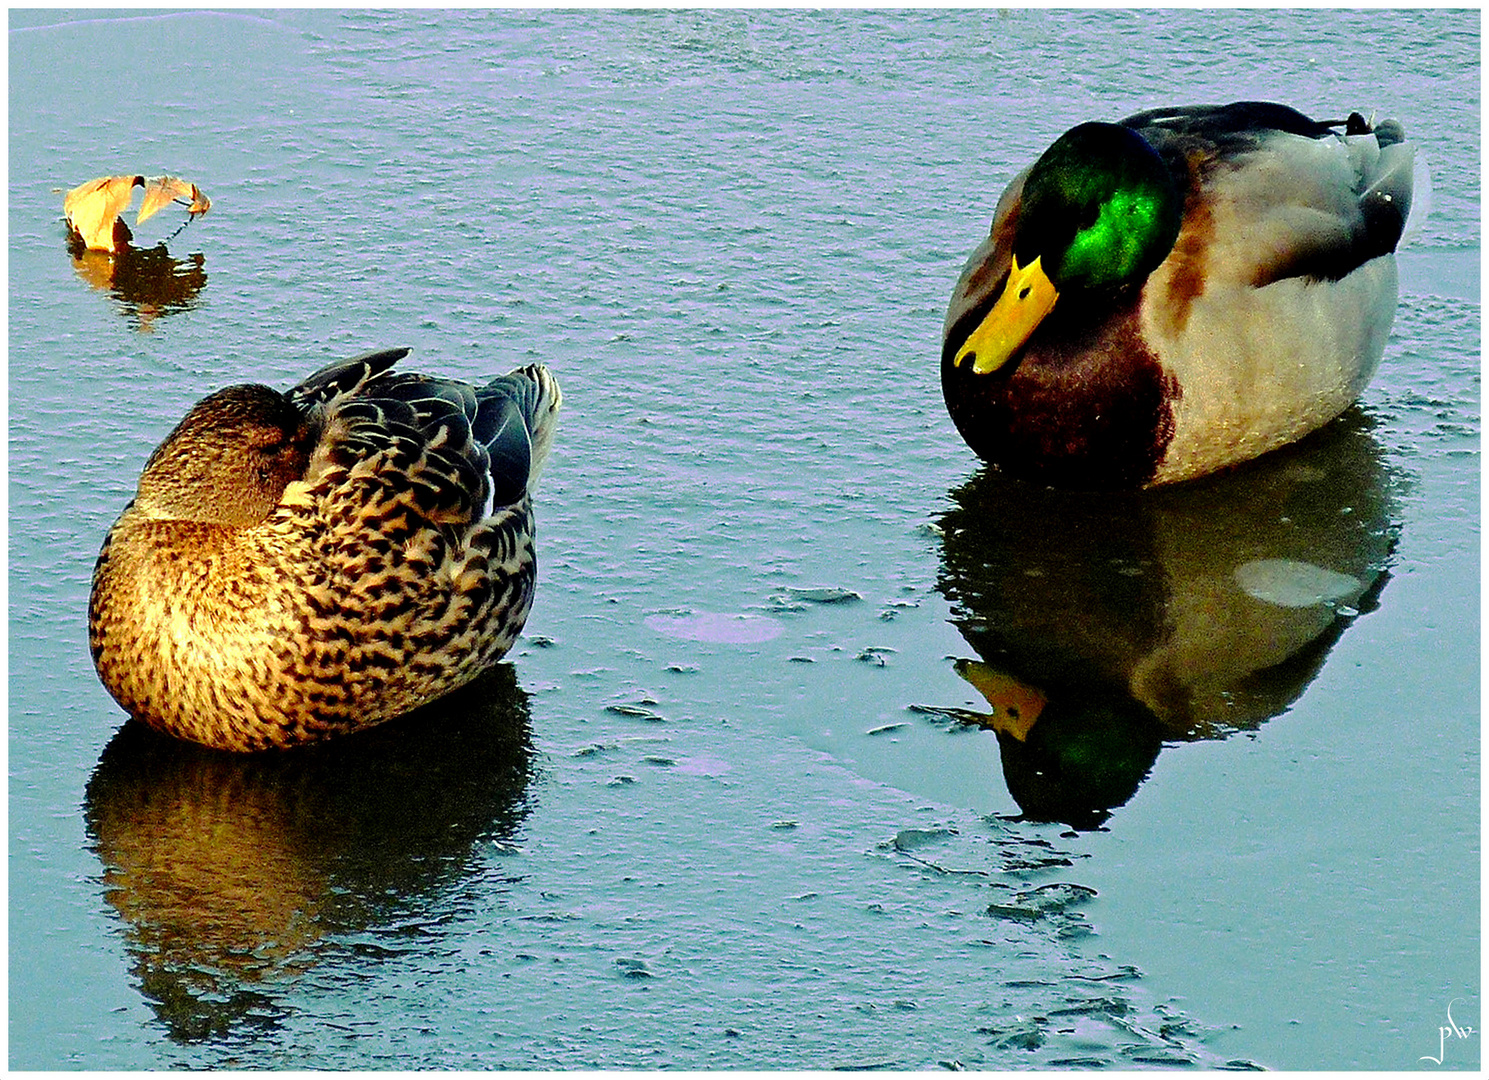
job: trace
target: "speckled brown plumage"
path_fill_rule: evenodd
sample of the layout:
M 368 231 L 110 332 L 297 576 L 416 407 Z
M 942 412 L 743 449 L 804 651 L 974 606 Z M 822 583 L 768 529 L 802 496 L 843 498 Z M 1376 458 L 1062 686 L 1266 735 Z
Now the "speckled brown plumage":
M 196 406 L 148 460 L 136 495 L 106 537 L 95 571 L 89 619 L 90 646 L 104 686 L 128 712 L 164 732 L 209 746 L 245 751 L 314 741 L 395 717 L 461 686 L 508 651 L 526 620 L 535 582 L 531 489 L 551 441 L 561 396 L 554 378 L 540 365 L 523 368 L 477 389 L 455 381 L 389 371 L 408 350 L 391 350 L 332 364 L 284 394 L 259 386 L 221 390 Z

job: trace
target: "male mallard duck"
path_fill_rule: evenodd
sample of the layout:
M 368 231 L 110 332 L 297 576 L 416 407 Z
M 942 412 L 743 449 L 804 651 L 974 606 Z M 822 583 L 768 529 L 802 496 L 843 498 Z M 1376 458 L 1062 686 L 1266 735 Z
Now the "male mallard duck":
M 1062 487 L 1132 487 L 1176 482 L 1237 464 L 1301 437 L 1337 416 L 1360 395 L 1380 361 L 1396 305 L 1395 247 L 1401 236 L 1412 194 L 1413 152 L 1395 120 L 1372 126 L 1356 113 L 1344 121 L 1316 122 L 1283 105 L 1243 102 L 1143 112 L 1116 123 L 1083 123 L 1064 134 L 1007 188 L 997 206 L 990 235 L 968 260 L 946 315 L 941 369 L 944 395 L 954 424 L 976 454 L 1019 475 Z
M 284 393 L 259 385 L 230 386 L 200 401 L 149 457 L 134 498 L 108 533 L 95 569 L 89 612 L 90 647 L 103 684 L 125 710 L 159 730 L 209 746 L 242 751 L 294 745 L 377 724 L 441 696 L 472 679 L 509 649 L 529 613 L 535 581 L 531 491 L 552 439 L 561 395 L 555 379 L 542 366 L 527 366 L 477 389 L 453 380 L 388 371 L 409 350 L 397 348 L 331 364 Z

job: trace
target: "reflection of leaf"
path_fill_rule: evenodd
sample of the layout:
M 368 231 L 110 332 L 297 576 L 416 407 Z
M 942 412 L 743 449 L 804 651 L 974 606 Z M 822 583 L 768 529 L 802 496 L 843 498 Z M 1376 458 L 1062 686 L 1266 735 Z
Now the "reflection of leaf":
M 136 329 L 148 332 L 158 317 L 193 307 L 207 282 L 204 256 L 198 252 L 184 259 L 174 258 L 162 242 L 149 249 L 126 245 L 118 253 L 87 249 L 80 235 L 71 231 L 66 245 L 73 267 L 80 279 L 92 287 L 110 294 Z
M 177 201 L 187 206 L 189 220 L 207 212 L 211 203 L 196 185 L 175 177 L 163 176 L 147 180 L 141 175 L 122 175 L 93 179 L 68 192 L 64 200 L 64 210 L 69 226 L 81 236 L 89 249 L 116 252 L 126 247 L 132 235 L 120 216 L 128 208 L 135 186 L 143 188 L 145 193 L 136 218 L 137 226 L 167 205 Z

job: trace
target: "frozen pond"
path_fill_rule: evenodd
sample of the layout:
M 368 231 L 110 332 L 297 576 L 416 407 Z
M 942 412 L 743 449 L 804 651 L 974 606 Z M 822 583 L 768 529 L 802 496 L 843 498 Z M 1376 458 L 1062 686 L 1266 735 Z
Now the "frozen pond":
M 10 13 L 10 1065 L 17 1068 L 1150 1067 L 1475 1068 L 1479 1061 L 1479 19 L 1474 12 L 300 12 L 134 16 Z M 1257 97 L 1324 114 L 1397 116 L 1432 164 L 1433 212 L 1401 257 L 1401 305 L 1381 370 L 1359 407 L 1317 438 L 1228 477 L 1147 497 L 1058 496 L 989 476 L 951 428 L 937 381 L 941 318 L 953 284 L 1008 178 L 1069 125 L 1153 106 Z M 413 347 L 409 366 L 473 379 L 541 359 L 562 379 L 567 408 L 538 498 L 540 581 L 534 614 L 509 664 L 428 715 L 307 754 L 234 759 L 164 742 L 124 724 L 87 656 L 84 607 L 94 558 L 151 448 L 197 398 L 235 381 L 287 386 L 327 360 L 393 344 Z M 141 227 L 142 258 L 123 275 L 66 250 L 60 192 L 96 175 L 137 171 L 197 181 L 214 207 L 159 250 L 171 213 Z M 1010 723 L 1007 703 L 1039 701 L 1038 724 Z

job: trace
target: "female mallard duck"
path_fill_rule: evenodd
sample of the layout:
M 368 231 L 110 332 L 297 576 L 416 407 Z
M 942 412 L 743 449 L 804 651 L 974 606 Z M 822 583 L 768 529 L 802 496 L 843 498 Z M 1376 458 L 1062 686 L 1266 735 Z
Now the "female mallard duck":
M 1060 487 L 1133 487 L 1178 482 L 1242 462 L 1301 437 L 1337 416 L 1360 395 L 1380 361 L 1396 305 L 1395 250 L 1410 206 L 1414 156 L 1395 120 L 1372 126 L 1357 113 L 1340 122 L 1316 122 L 1283 105 L 1246 102 L 1143 112 L 1117 123 L 1085 123 L 1068 131 L 1010 184 L 997 205 L 990 235 L 968 260 L 946 316 L 941 370 L 944 395 L 955 426 L 977 455 L 1017 474 Z
M 134 498 L 109 532 L 97 562 L 90 601 L 89 644 L 103 684 L 125 710 L 161 731 L 213 747 L 243 751 L 305 743 L 379 723 L 439 697 L 473 678 L 509 649 L 529 613 L 535 581 L 531 492 L 554 433 L 561 392 L 545 367 L 527 366 L 476 389 L 458 381 L 388 371 L 409 350 L 397 348 L 331 364 L 284 393 L 259 385 L 231 386 L 200 401 L 149 457 Z

